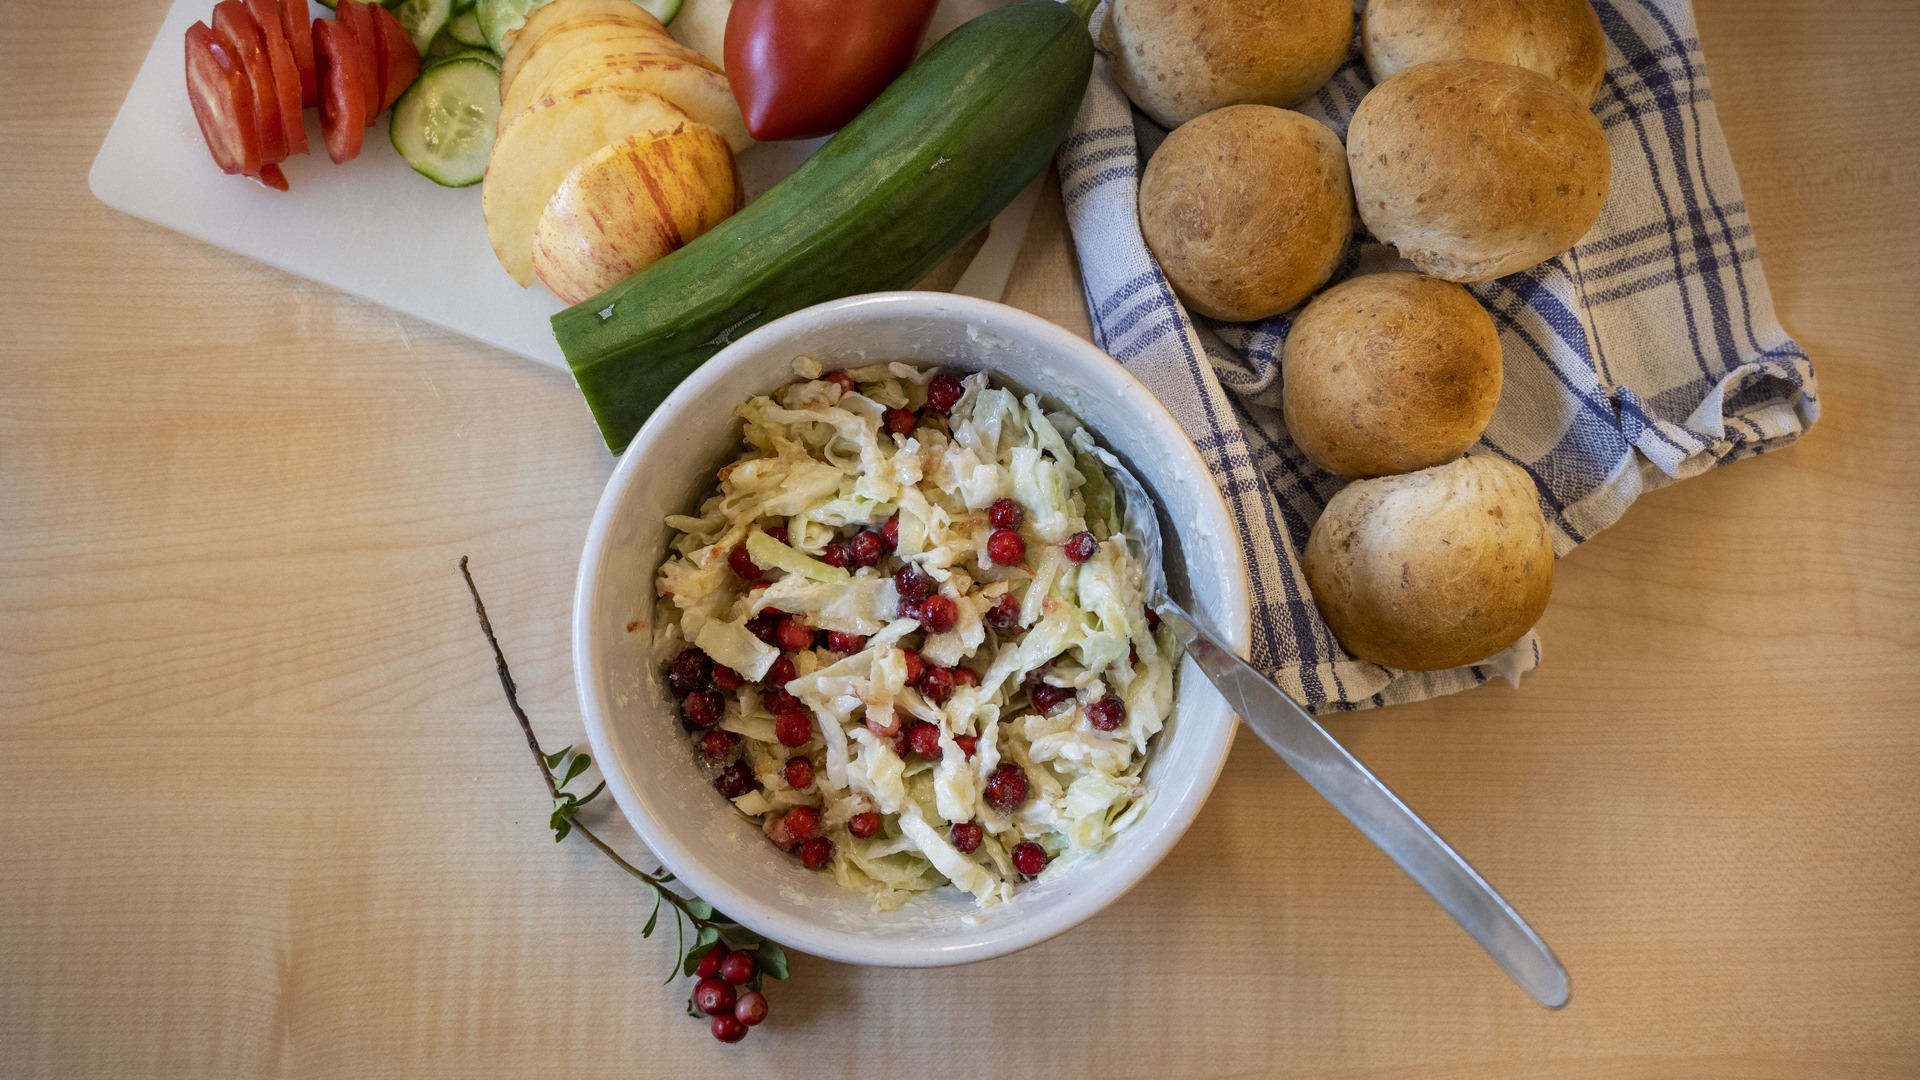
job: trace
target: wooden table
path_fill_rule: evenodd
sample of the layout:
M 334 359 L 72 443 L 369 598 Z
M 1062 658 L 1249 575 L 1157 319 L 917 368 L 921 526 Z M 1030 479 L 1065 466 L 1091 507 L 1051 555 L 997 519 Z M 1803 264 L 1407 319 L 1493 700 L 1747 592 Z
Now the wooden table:
M 1418 890 L 1244 731 L 1207 809 L 1171 857 L 1135 891 L 1078 930 L 1028 953 L 954 971 L 869 971 L 800 957 L 765 1029 L 728 1049 L 680 1013 L 685 985 L 661 986 L 667 950 L 640 937 L 642 893 L 589 847 L 550 841 L 546 799 L 498 688 L 454 566 L 470 553 L 538 729 L 554 746 L 579 736 L 567 627 L 577 552 L 611 462 L 566 377 L 115 213 L 92 200 L 84 174 L 165 9 L 162 3 L 10 4 L 0 60 L 0 754 L 0 1074 L 9 1077 L 607 1077 L 703 1075 L 1513 1077 L 1887 1077 L 1920 1075 L 1920 361 L 1920 8 L 1907 1 L 1697 0 L 1716 93 L 1782 319 L 1817 361 L 1825 416 L 1801 445 L 1655 493 L 1561 565 L 1541 669 L 1523 683 L 1334 721 L 1335 731 L 1517 902 L 1572 971 L 1574 1003 L 1557 1015 L 1534 1007 Z M 1084 332 L 1087 325 L 1055 191 L 1039 215 L 1008 299 Z

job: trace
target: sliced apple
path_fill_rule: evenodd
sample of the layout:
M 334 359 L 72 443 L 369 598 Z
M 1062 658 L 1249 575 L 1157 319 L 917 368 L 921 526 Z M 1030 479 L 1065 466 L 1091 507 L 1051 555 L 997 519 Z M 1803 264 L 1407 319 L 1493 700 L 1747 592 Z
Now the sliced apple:
M 695 66 L 680 53 L 684 50 L 669 40 L 646 37 L 616 37 L 578 43 L 568 56 L 543 50 L 522 67 L 520 76 L 510 85 L 502 81 L 501 110 L 498 121 L 501 130 L 529 106 L 552 95 L 551 88 L 559 82 L 577 83 L 570 73 L 588 69 L 599 70 L 605 66 L 609 56 L 625 57 L 627 63 L 659 63 Z
M 578 18 L 596 16 L 617 18 L 636 26 L 647 27 L 665 36 L 668 32 L 651 13 L 629 0 L 553 0 L 532 10 L 521 27 L 507 32 L 503 39 L 508 47 L 502 59 L 502 82 L 504 86 L 511 79 L 528 53 L 547 31 Z
M 625 15 L 600 12 L 573 15 L 565 20 L 548 22 L 516 40 L 516 47 L 509 49 L 510 65 L 503 59 L 503 88 L 509 87 L 525 73 L 531 71 L 543 76 L 562 63 L 566 54 L 582 47 L 594 52 L 594 43 L 600 39 L 618 39 L 622 44 L 598 47 L 597 52 L 645 50 L 678 55 L 689 61 L 718 68 L 700 53 L 679 43 L 655 22 L 639 22 Z
M 635 135 L 594 151 L 568 174 L 548 202 L 537 226 L 532 261 L 540 281 L 569 304 L 585 300 L 676 250 L 729 217 L 743 204 L 743 191 L 730 147 L 718 131 L 692 122 L 672 132 Z
M 527 287 L 536 279 L 531 253 L 540 216 L 567 174 L 587 156 L 610 144 L 636 135 L 671 131 L 690 122 L 688 115 L 660 96 L 622 85 L 584 89 L 537 103 L 518 117 L 497 139 L 490 156 L 482 192 L 483 213 L 490 241 L 502 266 L 520 284 Z
M 684 0 L 681 10 L 669 27 L 669 31 L 676 40 L 706 56 L 724 71 L 724 44 L 725 30 L 732 4 L 731 0 Z
M 611 55 L 590 65 L 571 67 L 548 84 L 541 98 L 557 97 L 586 88 L 622 87 L 659 95 L 674 103 L 696 121 L 718 130 L 737 153 L 753 145 L 727 77 L 697 66 Z

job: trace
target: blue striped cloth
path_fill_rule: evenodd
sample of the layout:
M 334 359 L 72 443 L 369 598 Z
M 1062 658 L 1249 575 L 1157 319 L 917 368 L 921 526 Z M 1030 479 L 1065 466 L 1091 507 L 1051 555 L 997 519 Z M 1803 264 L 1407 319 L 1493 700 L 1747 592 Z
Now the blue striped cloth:
M 1816 385 L 1808 358 L 1776 321 L 1731 159 L 1716 118 L 1691 10 L 1686 0 L 1595 0 L 1608 41 L 1608 74 L 1594 106 L 1608 136 L 1613 165 L 1610 195 L 1597 225 L 1574 250 L 1528 271 L 1470 287 L 1496 320 L 1504 352 L 1503 398 L 1475 453 L 1497 454 L 1525 468 L 1535 480 L 1560 555 L 1615 522 L 1642 492 L 1793 442 L 1817 417 Z M 1060 176 L 1097 342 L 1143 380 L 1169 407 L 1206 460 L 1231 509 L 1254 582 L 1252 660 L 1301 701 L 1320 712 L 1401 703 L 1466 689 L 1499 674 L 1514 682 L 1540 662 L 1535 633 L 1482 664 L 1428 674 L 1391 670 L 1346 656 L 1315 609 L 1298 561 L 1313 523 L 1342 481 L 1308 461 L 1290 441 L 1282 419 L 1278 365 L 1292 315 L 1251 323 L 1221 323 L 1184 311 L 1145 246 L 1137 224 L 1140 167 L 1166 133 L 1130 107 L 1100 58 L 1077 120 L 1059 155 Z M 1353 111 L 1370 86 L 1356 38 L 1348 63 L 1302 110 L 1343 135 Z M 1361 229 L 1339 275 L 1413 268 Z

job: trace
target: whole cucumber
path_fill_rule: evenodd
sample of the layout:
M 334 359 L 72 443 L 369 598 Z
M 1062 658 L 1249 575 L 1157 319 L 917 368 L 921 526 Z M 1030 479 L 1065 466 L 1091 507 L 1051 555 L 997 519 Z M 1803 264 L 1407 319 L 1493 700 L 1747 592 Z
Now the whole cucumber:
M 910 287 L 983 226 L 1044 168 L 1069 128 L 1089 81 L 1094 49 L 1085 21 L 1093 0 L 1024 0 L 971 19 L 942 39 L 801 167 L 747 207 L 678 251 L 551 319 L 556 337 L 610 449 L 619 453 L 675 385 L 727 344 L 766 322 L 813 304 L 854 294 Z

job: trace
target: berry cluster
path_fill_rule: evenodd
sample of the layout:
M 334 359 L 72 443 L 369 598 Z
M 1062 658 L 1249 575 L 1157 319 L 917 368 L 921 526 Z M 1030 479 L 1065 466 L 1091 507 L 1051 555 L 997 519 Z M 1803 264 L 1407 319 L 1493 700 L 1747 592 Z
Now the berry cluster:
M 716 943 L 700 960 L 694 974 L 698 981 L 692 993 L 692 1007 L 710 1018 L 710 1030 L 715 1038 L 726 1043 L 738 1042 L 746 1036 L 750 1027 L 758 1025 L 767 1018 L 769 1010 L 767 999 L 757 991 L 746 989 L 758 973 L 757 961 L 750 951 L 730 951 L 724 943 Z

